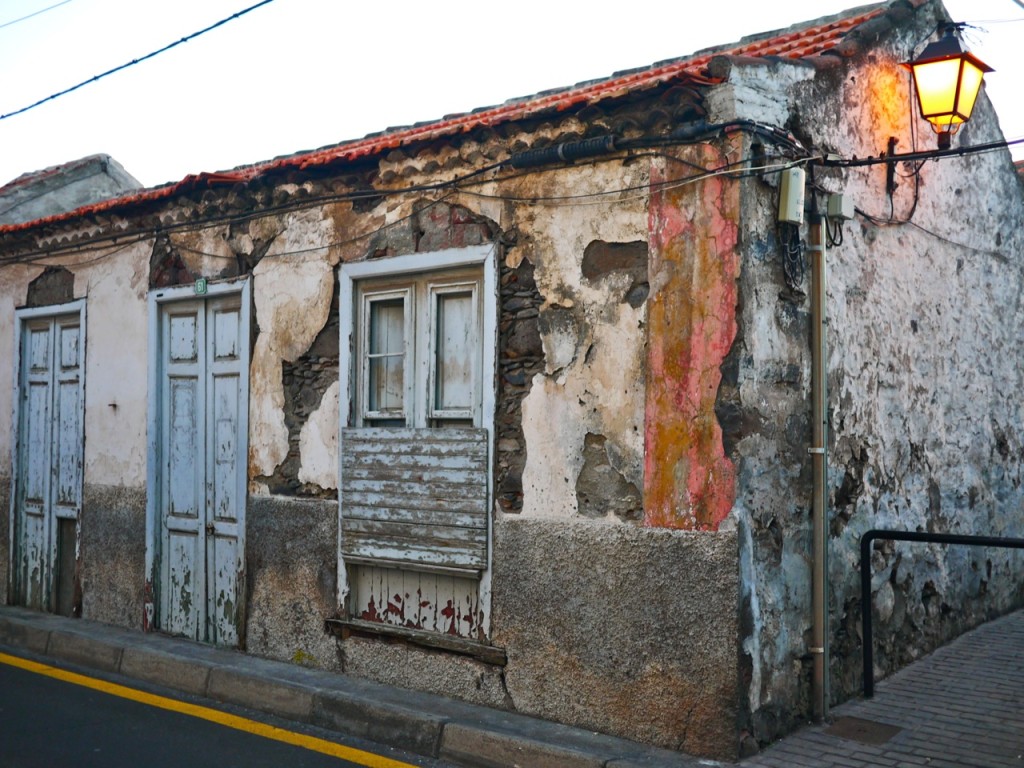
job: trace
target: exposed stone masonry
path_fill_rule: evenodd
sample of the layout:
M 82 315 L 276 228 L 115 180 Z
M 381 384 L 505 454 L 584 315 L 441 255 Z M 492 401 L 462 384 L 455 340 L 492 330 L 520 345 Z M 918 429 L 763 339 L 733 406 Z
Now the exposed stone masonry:
M 522 400 L 529 392 L 532 377 L 544 370 L 544 356 L 539 327 L 539 309 L 543 301 L 534 280 L 534 266 L 525 258 L 515 270 L 502 265 L 500 293 L 501 300 L 498 399 L 495 423 L 497 435 L 496 498 L 503 512 L 516 513 L 521 512 L 523 501 L 522 473 L 526 462 L 526 449 L 522 426 Z
M 69 302 L 74 299 L 74 275 L 64 267 L 47 267 L 42 274 L 29 284 L 27 306 L 40 306 L 57 305 Z
M 339 378 L 339 299 L 336 277 L 329 319 L 307 352 L 292 363 L 282 360 L 282 372 L 285 396 L 285 421 L 289 435 L 289 449 L 285 461 L 280 464 L 272 477 L 262 479 L 272 494 L 337 499 L 337 489 L 324 489 L 315 484 L 299 482 L 298 476 L 301 463 L 299 440 L 301 430 L 311 414 L 319 408 L 325 391 Z

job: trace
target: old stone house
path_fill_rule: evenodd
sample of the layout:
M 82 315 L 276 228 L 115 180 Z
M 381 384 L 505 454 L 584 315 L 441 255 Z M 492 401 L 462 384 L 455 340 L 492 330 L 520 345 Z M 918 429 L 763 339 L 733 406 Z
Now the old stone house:
M 9 602 L 143 630 L 161 631 L 410 688 L 427 690 L 699 754 L 734 757 L 744 733 L 763 742 L 783 734 L 810 713 L 812 434 L 806 222 L 778 221 L 780 180 L 805 169 L 807 211 L 825 210 L 828 194 L 842 194 L 859 213 L 828 220 L 829 665 L 833 700 L 856 693 L 860 671 L 858 536 L 874 527 L 1023 535 L 1021 483 L 1022 187 L 1006 149 L 906 163 L 843 164 L 887 149 L 934 150 L 934 138 L 914 109 L 904 63 L 946 16 L 940 3 L 895 0 L 557 91 L 222 173 L 205 174 L 34 221 L 0 226 L 0 355 L 16 372 L 0 384 L 0 485 L 12 503 L 0 522 L 0 592 Z M 1020 556 L 1001 551 L 880 544 L 873 555 L 878 671 L 885 674 L 984 619 L 1023 603 Z M 997 120 L 984 96 L 954 147 L 1001 141 Z

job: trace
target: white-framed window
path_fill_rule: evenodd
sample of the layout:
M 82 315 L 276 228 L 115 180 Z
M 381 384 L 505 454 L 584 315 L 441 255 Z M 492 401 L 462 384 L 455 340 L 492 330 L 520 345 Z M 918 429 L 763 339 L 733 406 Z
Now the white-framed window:
M 481 269 L 432 273 L 410 278 L 369 278 L 355 282 L 355 346 L 356 426 L 431 428 L 481 426 L 483 365 L 482 335 Z
M 361 286 L 359 308 L 359 354 L 357 360 L 359 378 L 360 422 L 369 425 L 406 425 L 409 414 L 407 407 L 413 396 L 410 378 L 411 346 L 407 342 L 412 336 L 409 290 L 373 290 Z
M 478 638 L 486 637 L 489 620 L 490 548 L 497 328 L 497 267 L 493 245 L 342 264 L 339 271 L 341 317 L 340 378 L 339 592 L 349 619 Z

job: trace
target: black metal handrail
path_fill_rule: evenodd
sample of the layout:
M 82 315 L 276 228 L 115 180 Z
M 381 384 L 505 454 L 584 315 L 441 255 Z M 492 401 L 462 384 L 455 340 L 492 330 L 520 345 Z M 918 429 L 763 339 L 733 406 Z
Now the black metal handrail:
M 860 546 L 861 554 L 860 569 L 862 601 L 861 608 L 863 640 L 863 685 L 865 698 L 872 698 L 874 693 L 872 622 L 871 574 L 870 545 L 876 539 L 886 540 L 997 547 L 1004 548 L 1024 549 L 1024 538 L 1013 538 L 920 532 L 899 531 L 874 529 L 866 532 L 861 538 Z

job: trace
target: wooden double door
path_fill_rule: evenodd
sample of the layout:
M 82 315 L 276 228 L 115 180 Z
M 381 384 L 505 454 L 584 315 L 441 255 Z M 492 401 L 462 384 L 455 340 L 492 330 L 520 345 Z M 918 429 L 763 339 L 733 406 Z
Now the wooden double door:
M 158 303 L 158 358 L 155 379 L 156 413 L 151 425 L 157 432 L 150 493 L 156 499 L 159 528 L 157 615 L 154 624 L 162 631 L 220 645 L 238 646 L 244 627 L 245 525 L 248 409 L 249 321 L 245 294 L 234 292 L 219 296 Z
M 72 615 L 75 603 L 74 589 L 79 524 L 82 502 L 84 395 L 84 301 L 56 307 L 20 310 L 16 315 L 18 334 L 15 470 L 12 516 L 14 534 L 13 591 L 14 602 L 34 609 Z

